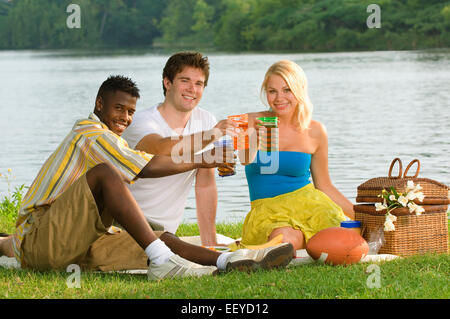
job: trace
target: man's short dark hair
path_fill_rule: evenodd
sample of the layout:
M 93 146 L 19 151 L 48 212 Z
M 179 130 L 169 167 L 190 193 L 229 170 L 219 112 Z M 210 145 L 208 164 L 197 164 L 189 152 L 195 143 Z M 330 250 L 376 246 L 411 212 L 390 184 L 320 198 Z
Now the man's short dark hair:
M 196 68 L 201 69 L 205 77 L 204 86 L 206 87 L 208 82 L 209 74 L 209 62 L 207 57 L 198 52 L 185 51 L 176 53 L 169 58 L 163 70 L 163 85 L 164 97 L 166 94 L 166 89 L 164 86 L 164 78 L 168 78 L 172 82 L 177 74 L 183 71 L 184 67 L 188 66 Z
M 101 96 L 104 101 L 108 93 L 113 93 L 117 91 L 121 91 L 127 93 L 136 98 L 140 98 L 139 90 L 135 83 L 131 79 L 124 76 L 118 75 L 108 77 L 104 82 L 103 82 L 98 91 L 97 98 Z

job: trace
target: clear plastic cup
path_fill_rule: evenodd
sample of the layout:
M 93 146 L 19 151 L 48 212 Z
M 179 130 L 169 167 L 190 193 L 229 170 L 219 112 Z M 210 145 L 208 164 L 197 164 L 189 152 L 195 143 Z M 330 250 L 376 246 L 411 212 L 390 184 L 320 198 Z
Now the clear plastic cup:
M 266 152 L 271 152 L 279 150 L 279 145 L 278 122 L 278 117 L 260 117 L 256 118 L 262 122 L 257 125 L 264 127 L 266 130 L 260 130 L 259 139 L 259 149 Z
M 224 153 L 227 148 L 233 148 L 233 141 L 230 139 L 225 139 L 214 142 L 214 147 L 217 148 L 222 148 Z M 232 167 L 234 168 L 218 167 L 218 174 L 221 178 L 222 177 L 232 176 L 236 174 L 234 166 Z

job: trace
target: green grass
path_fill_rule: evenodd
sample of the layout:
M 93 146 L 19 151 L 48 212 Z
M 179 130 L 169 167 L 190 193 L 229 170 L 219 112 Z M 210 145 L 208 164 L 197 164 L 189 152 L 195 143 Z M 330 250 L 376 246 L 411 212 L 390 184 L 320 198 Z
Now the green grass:
M 233 238 L 240 238 L 242 229 L 243 223 L 217 223 L 216 226 L 216 232 L 225 236 Z M 177 230 L 176 235 L 180 237 L 183 236 L 192 236 L 199 235 L 199 229 L 197 224 L 190 223 L 192 224 L 181 224 Z
M 367 282 L 374 273 L 367 271 L 370 264 L 358 264 L 350 266 L 332 266 L 317 264 L 290 267 L 282 270 L 260 271 L 251 273 L 233 272 L 211 277 L 176 279 L 148 282 L 146 276 L 136 275 L 97 273 L 81 272 L 81 288 L 68 288 L 67 280 L 72 273 L 61 271 L 40 272 L 0 268 L 0 298 L 49 298 L 80 299 L 101 298 L 120 299 L 124 298 L 139 299 L 162 299 L 183 298 L 196 299 L 215 298 L 234 299 L 240 298 L 249 299 L 257 298 L 286 299 L 308 299 L 312 298 L 353 299 L 405 298 L 446 299 L 450 298 L 449 280 L 450 276 L 450 259 L 448 254 L 431 254 L 427 255 L 411 257 L 378 264 L 380 268 L 380 288 L 369 288 Z M 224 235 L 235 238 L 240 238 L 242 223 L 235 224 L 217 224 L 217 232 Z M 15 227 L 9 215 L 0 210 L 0 231 L 11 231 Z M 198 235 L 198 227 L 194 224 L 182 224 L 177 232 L 178 236 Z
M 66 282 L 70 274 L 62 271 L 42 272 L 0 269 L 0 298 L 148 298 L 152 299 L 183 298 L 200 299 L 209 298 L 243 298 L 247 299 L 258 298 L 290 299 L 305 298 L 339 298 L 343 299 L 366 298 L 427 298 L 446 299 L 450 298 L 449 287 L 449 255 L 427 255 L 380 263 L 381 277 L 380 288 L 369 288 L 366 284 L 370 274 L 366 273 L 368 264 L 359 264 L 346 267 L 321 265 L 317 264 L 289 268 L 281 270 L 259 271 L 252 273 L 233 272 L 213 277 L 191 278 L 148 282 L 145 276 L 113 274 L 81 273 L 81 288 L 68 288 Z

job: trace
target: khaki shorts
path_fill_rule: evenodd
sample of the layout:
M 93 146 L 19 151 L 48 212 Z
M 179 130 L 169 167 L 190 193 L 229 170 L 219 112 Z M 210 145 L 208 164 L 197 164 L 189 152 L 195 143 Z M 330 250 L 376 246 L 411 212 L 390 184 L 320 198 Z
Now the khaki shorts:
M 25 236 L 21 247 L 23 252 L 25 267 L 41 270 L 58 269 L 66 269 L 69 264 L 78 264 L 82 269 L 107 271 L 137 269 L 147 269 L 147 256 L 144 251 L 128 233 L 123 230 L 118 233 L 112 234 L 106 232 L 113 222 L 112 216 L 105 210 L 100 216 L 94 198 L 87 183 L 86 177 L 84 174 L 49 206 L 40 208 L 33 213 L 33 223 L 30 231 Z M 154 232 L 159 237 L 163 232 Z

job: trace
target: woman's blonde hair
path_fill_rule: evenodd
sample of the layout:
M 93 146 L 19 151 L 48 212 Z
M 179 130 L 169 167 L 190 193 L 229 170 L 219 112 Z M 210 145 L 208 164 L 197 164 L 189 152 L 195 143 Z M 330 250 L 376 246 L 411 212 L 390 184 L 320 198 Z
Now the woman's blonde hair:
M 303 70 L 299 65 L 292 61 L 286 60 L 282 60 L 273 64 L 267 71 L 261 87 L 261 94 L 265 94 L 267 99 L 267 83 L 270 76 L 274 74 L 282 77 L 285 81 L 298 102 L 296 109 L 299 129 L 302 130 L 306 129 L 309 125 L 312 117 L 313 105 L 309 97 L 307 87 L 307 79 Z

